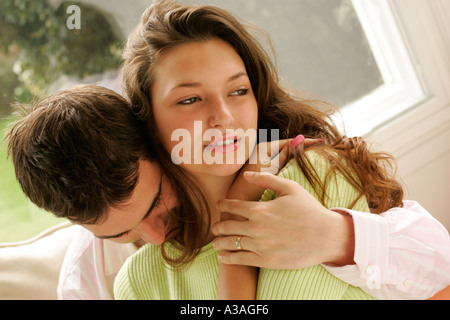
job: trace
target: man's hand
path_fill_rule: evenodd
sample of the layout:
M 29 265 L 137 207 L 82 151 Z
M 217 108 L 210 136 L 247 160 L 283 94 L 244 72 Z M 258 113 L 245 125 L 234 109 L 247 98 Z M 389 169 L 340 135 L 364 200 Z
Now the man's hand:
M 227 197 L 228 199 L 251 200 L 259 200 L 265 188 L 254 184 L 250 184 L 243 178 L 243 174 L 248 171 L 261 172 L 267 172 L 277 174 L 281 168 L 285 166 L 294 149 L 301 144 L 306 147 L 323 142 L 321 139 L 305 139 L 303 135 L 299 135 L 293 139 L 288 139 L 259 143 L 256 147 L 246 164 L 244 165 L 235 181 L 230 189 Z M 222 220 L 226 220 L 232 218 L 230 214 L 224 213 L 222 215 Z
M 299 185 L 293 181 L 267 173 L 247 172 L 244 176 L 248 183 L 264 188 L 269 188 L 276 192 L 277 196 L 275 200 L 262 202 L 225 199 L 218 202 L 219 211 L 241 216 L 244 220 L 232 220 L 220 221 L 213 226 L 213 233 L 218 236 L 213 243 L 215 249 L 220 251 L 219 258 L 222 263 L 248 265 L 276 269 L 299 269 L 323 263 L 331 263 L 340 265 L 353 264 L 354 240 L 352 218 L 324 208 L 315 198 Z M 242 250 L 236 251 L 236 238 L 241 235 L 240 243 Z

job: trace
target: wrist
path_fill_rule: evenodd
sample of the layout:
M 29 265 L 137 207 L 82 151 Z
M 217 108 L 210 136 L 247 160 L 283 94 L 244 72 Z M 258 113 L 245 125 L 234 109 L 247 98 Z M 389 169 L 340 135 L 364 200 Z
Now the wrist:
M 332 223 L 332 227 L 330 240 L 330 258 L 325 264 L 338 266 L 342 266 L 355 264 L 354 258 L 355 246 L 355 238 L 353 221 L 352 216 L 344 212 L 336 212 L 330 210 L 332 214 L 333 219 L 331 219 Z

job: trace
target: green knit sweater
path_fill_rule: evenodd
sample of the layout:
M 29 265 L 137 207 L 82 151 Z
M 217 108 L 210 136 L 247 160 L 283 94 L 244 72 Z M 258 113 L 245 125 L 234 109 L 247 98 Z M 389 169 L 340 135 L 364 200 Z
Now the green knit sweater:
M 177 299 L 202 300 L 217 299 L 218 260 L 217 253 L 210 244 L 204 246 L 193 262 L 180 270 L 174 269 L 165 262 L 161 254 L 160 246 L 146 244 L 136 254 L 129 258 L 118 274 L 115 282 L 114 291 L 116 299 Z M 354 287 L 336 278 L 320 265 L 298 270 L 282 270 L 260 269 L 257 292 L 257 299 L 284 299 L 331 299 L 335 300 L 344 299 L 375 299 L 358 288 Z M 333 175 L 327 186 L 327 198 L 325 202 L 326 207 L 348 207 L 358 194 L 341 175 Z M 318 197 L 293 159 L 278 175 L 296 181 L 312 194 Z M 308 156 L 323 181 L 329 171 L 329 165 L 325 159 L 312 152 L 307 152 Z M 366 200 L 362 197 L 353 208 L 356 210 L 370 212 Z M 166 245 L 166 253 L 174 258 L 180 253 L 173 242 Z M 263 202 L 274 199 L 276 195 L 270 190 L 266 190 L 262 198 Z

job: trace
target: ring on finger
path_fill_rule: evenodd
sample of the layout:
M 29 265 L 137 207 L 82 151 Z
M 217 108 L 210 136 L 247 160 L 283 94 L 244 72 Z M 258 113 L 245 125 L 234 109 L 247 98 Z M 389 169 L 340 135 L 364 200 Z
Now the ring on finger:
M 242 250 L 241 244 L 241 240 L 242 236 L 238 236 L 236 239 L 235 245 L 236 245 L 237 250 Z

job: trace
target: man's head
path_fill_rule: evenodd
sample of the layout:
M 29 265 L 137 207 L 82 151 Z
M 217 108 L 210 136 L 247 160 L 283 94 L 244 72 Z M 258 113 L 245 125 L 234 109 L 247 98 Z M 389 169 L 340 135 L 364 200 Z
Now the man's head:
M 78 85 L 51 95 L 30 106 L 25 106 L 26 115 L 14 123 L 6 136 L 8 144 L 8 153 L 13 162 L 17 178 L 25 194 L 39 207 L 79 224 L 88 226 L 102 224 L 109 219 L 110 213 L 116 209 L 131 206 L 136 197 L 135 190 L 141 179 L 140 172 L 144 172 L 147 185 L 157 190 L 161 183 L 162 175 L 156 162 L 152 161 L 154 157 L 150 152 L 154 149 L 147 138 L 146 124 L 135 117 L 131 107 L 125 99 L 113 91 L 99 86 L 89 85 Z M 147 196 L 151 199 L 155 194 L 142 194 L 141 198 Z

